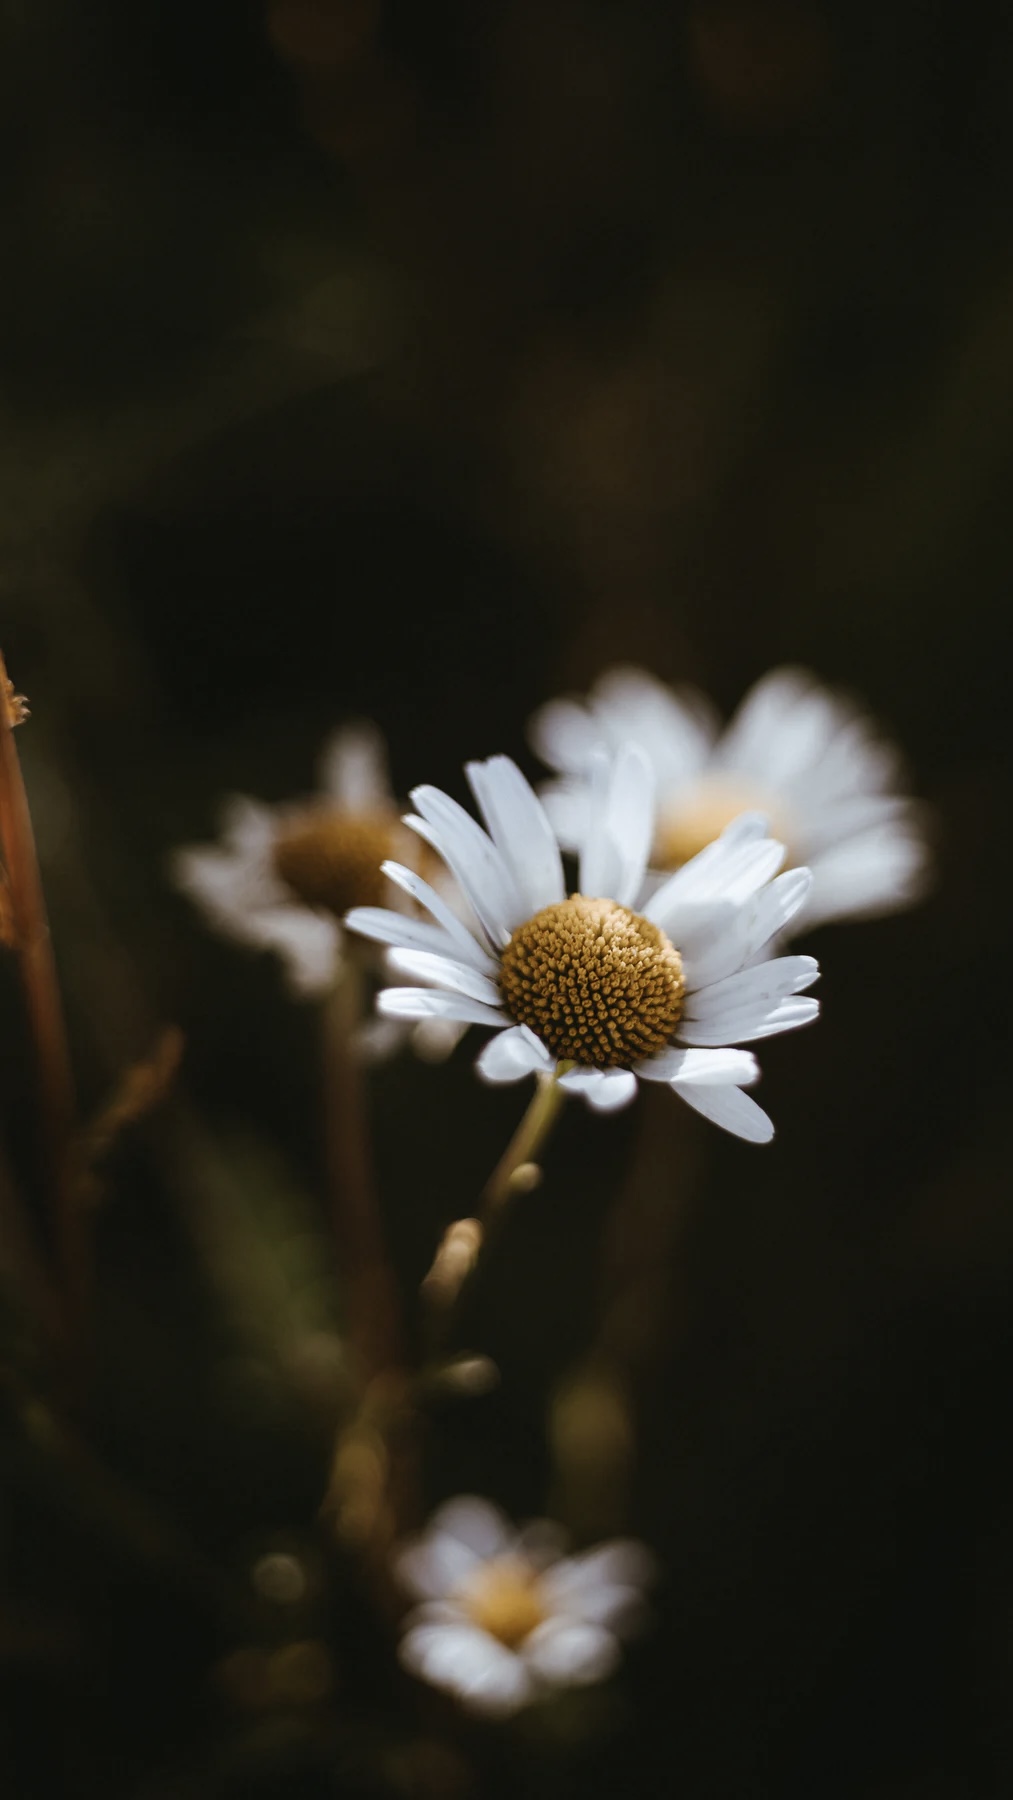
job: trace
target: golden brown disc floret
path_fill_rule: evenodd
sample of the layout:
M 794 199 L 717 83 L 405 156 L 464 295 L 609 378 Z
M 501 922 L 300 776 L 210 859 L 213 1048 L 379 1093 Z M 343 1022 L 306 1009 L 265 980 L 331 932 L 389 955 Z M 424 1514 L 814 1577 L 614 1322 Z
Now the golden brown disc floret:
M 520 1558 L 502 1557 L 482 1565 L 463 1585 L 460 1595 L 464 1610 L 473 1623 L 510 1649 L 516 1649 L 548 1616 L 548 1610 L 534 1569 Z
M 528 1026 L 557 1058 L 599 1068 L 627 1067 L 656 1053 L 669 1042 L 680 1019 L 685 988 L 681 958 L 661 927 L 611 900 L 577 895 L 540 911 L 515 931 L 501 957 L 500 986 L 504 1002 L 514 1021 Z
M 396 815 L 382 812 L 362 813 L 318 808 L 294 816 L 281 828 L 273 848 L 273 865 L 276 873 L 302 903 L 330 911 L 339 917 L 354 906 L 382 904 L 387 885 L 380 866 L 392 853 L 398 828 Z

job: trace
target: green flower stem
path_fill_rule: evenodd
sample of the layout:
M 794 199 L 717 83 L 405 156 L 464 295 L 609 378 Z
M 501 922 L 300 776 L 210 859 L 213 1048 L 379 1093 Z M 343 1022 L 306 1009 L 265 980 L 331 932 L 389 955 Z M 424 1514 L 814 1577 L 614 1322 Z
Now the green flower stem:
M 449 1311 L 481 1254 L 490 1223 L 499 1216 L 516 1193 L 535 1183 L 538 1173 L 535 1161 L 546 1141 L 560 1111 L 565 1094 L 558 1080 L 573 1064 L 561 1062 L 552 1075 L 539 1076 L 535 1092 L 519 1124 L 483 1190 L 477 1216 L 454 1221 L 445 1232 L 423 1284 L 423 1293 L 441 1311 Z
M 554 1124 L 566 1096 L 557 1079 L 573 1065 L 563 1062 L 553 1074 L 538 1077 L 536 1091 L 514 1134 L 484 1189 L 481 1202 L 481 1219 L 485 1223 L 506 1204 L 523 1181 L 517 1183 L 518 1172 L 534 1163 Z

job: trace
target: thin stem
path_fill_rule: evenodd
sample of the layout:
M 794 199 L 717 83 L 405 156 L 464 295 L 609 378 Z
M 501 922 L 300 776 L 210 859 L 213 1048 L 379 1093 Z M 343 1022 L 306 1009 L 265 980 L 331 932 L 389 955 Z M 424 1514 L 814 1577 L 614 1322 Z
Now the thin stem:
M 661 1346 L 679 1328 L 686 1300 L 683 1264 L 677 1253 L 692 1199 L 700 1183 L 705 1142 L 694 1116 L 654 1083 L 644 1085 L 635 1158 L 605 1226 L 601 1258 L 601 1315 L 595 1343 L 567 1377 L 554 1398 L 550 1430 L 556 1471 L 551 1511 L 579 1535 L 593 1541 L 623 1529 L 637 1454 L 637 1393 Z
M 18 716 L 13 703 L 13 688 L 0 654 L 0 838 L 9 892 L 12 933 L 19 963 L 36 1062 L 46 1175 L 50 1196 L 53 1241 L 61 1282 L 73 1317 L 79 1324 L 85 1309 L 90 1276 L 87 1225 L 76 1202 L 70 1159 L 76 1112 L 76 1098 L 59 987 L 28 804 L 13 732 Z
M 345 961 L 325 1010 L 323 1023 L 324 1099 L 334 1238 L 349 1311 L 349 1336 L 364 1384 L 382 1372 L 399 1367 L 402 1357 L 398 1293 L 386 1254 L 378 1207 L 367 1127 L 364 1086 L 354 1038 L 362 1016 L 363 988 L 362 973 L 352 954 Z
M 455 1220 L 446 1230 L 422 1285 L 424 1293 L 439 1310 L 448 1310 L 454 1304 L 461 1289 L 481 1253 L 491 1223 L 518 1192 L 525 1191 L 538 1180 L 540 1173 L 535 1162 L 558 1116 L 565 1095 L 557 1077 L 570 1065 L 561 1065 L 553 1075 L 539 1076 L 536 1090 L 520 1122 L 482 1192 L 478 1216 Z
M 486 1224 L 525 1182 L 518 1179 L 519 1172 L 533 1164 L 556 1120 L 564 1098 L 564 1090 L 560 1087 L 557 1074 L 539 1076 L 535 1094 L 484 1189 L 481 1202 L 481 1217 Z

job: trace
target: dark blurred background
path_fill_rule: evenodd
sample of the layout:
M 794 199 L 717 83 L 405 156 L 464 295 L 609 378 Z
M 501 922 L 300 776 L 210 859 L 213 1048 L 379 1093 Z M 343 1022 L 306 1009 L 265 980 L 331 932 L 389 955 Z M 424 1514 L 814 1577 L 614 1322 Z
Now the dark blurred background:
M 1009 601 L 1013 564 L 1013 14 L 998 0 L 431 0 L 3 0 L 0 640 L 34 716 L 20 733 L 84 1108 L 93 1108 L 168 1021 L 188 1044 L 174 1098 L 117 1151 L 96 1227 L 97 1345 L 82 1439 L 63 1443 L 33 1395 L 37 1354 L 24 1297 L 7 1271 L 1 1539 L 2 1781 L 11 1796 L 191 1797 L 499 1794 L 958 1800 L 1013 1788 L 1013 1485 L 1007 1447 L 1013 1367 L 1013 1224 L 1007 1188 L 1013 962 L 1001 854 L 1011 812 Z M 769 1153 L 697 1133 L 672 1109 L 597 1121 L 573 1111 L 472 1296 L 461 1341 L 498 1359 L 499 1389 L 437 1409 L 426 1471 L 430 1497 L 477 1487 L 522 1514 L 569 1505 L 577 1532 L 635 1529 L 663 1560 L 657 1624 L 614 1688 L 504 1736 L 419 1715 L 317 1519 L 342 1381 L 342 1302 L 323 1220 L 316 1017 L 287 998 L 277 966 L 212 937 L 169 886 L 171 846 L 210 835 L 222 791 L 282 798 L 308 790 L 319 742 L 348 713 L 376 717 L 389 739 L 397 790 L 428 779 L 460 791 L 464 757 L 524 749 L 532 707 L 620 659 L 702 683 L 728 708 L 768 665 L 791 659 L 863 694 L 901 743 L 938 819 L 938 884 L 915 914 L 819 933 L 824 1020 L 813 1034 L 765 1047 L 763 1096 L 780 1128 Z M 474 1083 L 470 1044 L 442 1069 L 400 1059 L 373 1079 L 386 1219 L 408 1295 L 448 1219 L 467 1211 L 520 1106 Z M 639 1448 L 581 1517 L 553 1453 L 581 1441 L 580 1382 L 602 1322 Z M 33 1197 L 32 1081 L 16 976 L 0 969 L 5 1156 Z

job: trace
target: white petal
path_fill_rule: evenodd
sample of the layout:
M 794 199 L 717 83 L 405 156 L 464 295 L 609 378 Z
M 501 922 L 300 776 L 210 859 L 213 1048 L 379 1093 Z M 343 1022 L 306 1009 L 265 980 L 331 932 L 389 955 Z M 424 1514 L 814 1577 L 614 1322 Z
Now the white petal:
M 819 1015 L 819 1001 L 808 997 L 789 997 L 771 1006 L 767 1002 L 745 1003 L 738 1012 L 724 1014 L 714 1020 L 681 1022 L 676 1034 L 679 1043 L 700 1046 L 717 1046 L 755 1041 L 806 1025 Z
M 535 1519 L 526 1523 L 517 1533 L 516 1550 L 536 1569 L 543 1570 L 556 1563 L 565 1552 L 568 1544 L 568 1534 L 557 1520 Z
M 180 847 L 171 857 L 170 866 L 174 884 L 203 910 L 217 928 L 241 934 L 246 915 L 265 906 L 284 906 L 292 903 L 292 893 L 275 876 L 268 860 L 255 849 L 224 848 L 215 844 Z
M 442 895 L 414 871 L 394 861 L 385 861 L 381 866 L 382 872 L 400 888 L 426 909 L 454 942 L 457 957 L 470 963 L 484 972 L 494 974 L 499 966 L 479 942 Z
M 612 753 L 627 741 L 637 742 L 645 752 L 659 782 L 669 789 L 692 777 L 704 766 L 717 730 L 717 719 L 709 702 L 693 688 L 672 691 L 642 670 L 621 665 L 606 672 L 591 691 L 586 706 L 571 700 L 553 701 L 536 713 L 529 730 L 533 746 L 548 766 L 568 775 L 584 775 L 598 752 Z
M 751 1142 L 764 1143 L 771 1141 L 774 1135 L 774 1127 L 769 1118 L 751 1097 L 736 1087 L 712 1086 L 673 1083 L 673 1088 L 690 1106 L 717 1125 L 732 1134 Z
M 716 766 L 764 778 L 767 784 L 779 783 L 819 755 L 838 724 L 835 707 L 827 691 L 807 671 L 782 667 L 767 673 L 747 694 L 715 750 Z
M 720 836 L 668 878 L 643 907 L 644 913 L 678 941 L 681 915 L 707 903 L 742 904 L 778 871 L 784 856 L 784 847 L 766 835 L 766 820 L 759 814 L 743 814 L 722 832 Z
M 453 871 L 494 946 L 503 947 L 518 924 L 527 916 L 512 876 L 491 839 L 468 813 L 447 795 L 432 787 L 419 787 L 410 795 L 422 819 L 409 815 L 404 822 L 427 840 Z
M 909 828 L 916 829 L 918 809 L 910 800 L 895 794 L 863 792 L 834 800 L 796 807 L 792 842 L 796 852 L 807 864 L 822 851 L 830 851 L 869 832 L 877 831 L 906 833 Z
M 588 897 L 613 897 L 620 873 L 620 856 L 607 826 L 611 766 L 604 753 L 595 757 L 589 773 L 586 832 L 579 849 L 579 890 Z
M 246 941 L 257 947 L 272 950 L 282 957 L 289 983 L 294 992 L 305 998 L 318 997 L 328 992 L 337 975 L 341 938 L 340 926 L 328 915 L 297 906 L 287 906 L 263 910 L 251 916 L 247 923 Z
M 802 907 L 811 887 L 812 878 L 809 869 L 794 869 L 768 883 L 743 905 L 734 907 L 715 907 L 708 926 L 702 914 L 689 920 L 689 932 L 680 937 L 685 976 L 689 987 L 694 990 L 713 984 L 745 967 L 773 940 L 783 932 Z
M 222 836 L 229 849 L 237 852 L 248 861 L 255 859 L 269 859 L 278 828 L 278 809 L 244 795 L 232 795 L 225 800 L 220 811 L 220 819 Z
M 707 1049 L 664 1049 L 637 1067 L 637 1074 L 645 1079 L 667 1082 L 678 1081 L 680 1085 L 749 1085 L 759 1078 L 759 1066 L 753 1054 L 742 1050 L 722 1047 Z
M 371 722 L 363 721 L 347 726 L 334 733 L 324 745 L 318 765 L 318 779 L 322 792 L 335 800 L 342 809 L 363 812 L 391 806 L 391 796 L 385 744 L 381 733 Z
M 426 920 L 414 919 L 406 914 L 379 907 L 355 907 L 345 916 L 344 923 L 348 929 L 377 942 L 403 949 L 413 949 L 447 957 L 455 961 L 462 961 L 461 946 L 441 926 Z M 496 964 L 482 952 L 484 964 L 495 970 Z M 473 970 L 477 971 L 474 959 L 469 959 Z
M 482 763 L 467 763 L 466 774 L 492 839 L 513 876 L 518 891 L 529 915 L 564 899 L 562 860 L 556 836 L 541 803 L 516 765 L 506 756 L 495 756 Z
M 489 978 L 453 958 L 423 950 L 396 948 L 388 952 L 388 964 L 397 972 L 469 997 L 495 1007 L 501 1004 L 499 989 Z
M 535 1629 L 523 1643 L 522 1654 L 525 1663 L 542 1681 L 555 1686 L 586 1685 L 603 1680 L 613 1672 L 620 1660 L 619 1644 L 612 1633 L 597 1625 L 561 1617 L 549 1619 Z
M 482 1561 L 504 1554 L 511 1549 L 516 1539 L 514 1527 L 498 1507 L 483 1497 L 469 1494 L 456 1496 L 442 1504 L 430 1518 L 428 1531 L 448 1535 L 469 1548 Z
M 631 1070 L 614 1069 L 603 1072 L 601 1081 L 587 1090 L 584 1097 L 594 1110 L 609 1112 L 621 1109 L 633 1101 L 637 1091 L 637 1078 Z
M 563 781 L 545 786 L 541 792 L 541 799 L 559 844 L 569 851 L 577 851 L 585 840 L 590 822 L 590 797 L 586 782 Z
M 687 1019 L 714 1021 L 740 1010 L 743 1006 L 763 1002 L 771 1006 L 786 996 L 803 992 L 819 977 L 819 966 L 815 958 L 805 955 L 792 955 L 772 959 L 738 972 L 689 994 L 685 1004 L 683 1017 Z
M 510 1717 L 533 1697 L 532 1679 L 522 1660 L 475 1626 L 424 1624 L 408 1630 L 398 1649 L 403 1666 L 426 1681 L 455 1695 L 471 1710 L 495 1717 Z
M 773 670 L 748 695 L 715 754 L 722 766 L 761 773 L 768 781 L 781 785 L 792 800 L 819 815 L 836 801 L 857 795 L 881 793 L 902 778 L 901 762 L 893 748 L 880 738 L 875 727 L 850 697 L 825 688 L 807 671 L 794 669 Z
M 497 1033 L 485 1046 L 476 1060 L 476 1070 L 483 1079 L 491 1084 L 512 1083 L 533 1073 L 549 1073 L 554 1065 L 554 1058 L 526 1026 L 516 1026 Z
M 566 774 L 582 776 L 587 770 L 597 751 L 603 747 L 600 729 L 582 705 L 573 701 L 562 699 L 549 702 L 534 715 L 529 730 L 532 745 L 547 766 Z
M 695 776 L 705 765 L 718 729 L 717 715 L 706 697 L 691 687 L 670 690 L 657 679 L 636 668 L 621 666 L 605 672 L 592 692 L 590 704 L 593 717 L 609 732 L 613 747 L 626 740 L 637 742 L 647 755 L 660 785 L 670 790 Z
M 642 1588 L 627 1585 L 611 1584 L 597 1581 L 583 1589 L 560 1596 L 558 1611 L 595 1625 L 607 1628 L 612 1634 L 621 1639 L 632 1638 L 641 1630 L 651 1615 Z
M 619 850 L 620 866 L 617 887 L 609 893 L 620 905 L 633 906 L 642 888 L 654 834 L 655 818 L 655 778 L 646 754 L 636 745 L 622 747 L 616 757 L 609 790 L 607 826 Z
M 394 1568 L 399 1579 L 408 1590 L 427 1600 L 440 1599 L 452 1594 L 482 1561 L 498 1556 L 512 1549 L 517 1537 L 509 1521 L 492 1503 L 479 1496 L 464 1495 L 452 1498 L 437 1509 L 424 1530 L 399 1548 L 394 1557 Z
M 779 875 L 754 897 L 743 910 L 743 942 L 747 959 L 752 958 L 769 942 L 780 935 L 804 905 L 812 886 L 812 871 L 807 868 L 796 868 Z
M 610 763 L 598 758 L 591 772 L 590 817 L 580 856 L 580 892 L 590 897 L 608 897 L 623 905 L 633 906 L 642 888 L 654 825 L 654 779 L 644 753 L 634 744 L 623 745 Z
M 419 1627 L 435 1625 L 472 1626 L 472 1621 L 464 1606 L 457 1599 L 428 1599 L 413 1607 L 403 1622 L 403 1629 L 413 1631 Z M 402 1586 L 408 1589 L 410 1585 L 407 1581 L 402 1581 Z
M 264 903 L 255 884 L 251 885 L 247 869 L 234 855 L 215 846 L 184 846 L 173 852 L 169 866 L 174 885 L 200 908 L 216 929 L 241 935 L 249 912 Z M 278 896 L 272 896 L 273 902 L 278 904 Z
M 564 1607 L 598 1624 L 611 1624 L 613 1616 L 627 1609 L 630 1595 L 639 1595 L 657 1576 L 656 1560 L 643 1544 L 634 1539 L 620 1539 L 601 1545 L 581 1554 L 563 1559 L 543 1576 L 543 1589 L 553 1608 Z
M 559 1085 L 568 1092 L 577 1094 L 596 1110 L 605 1111 L 617 1110 L 631 1102 L 636 1094 L 637 1083 L 635 1074 L 628 1070 L 602 1070 L 580 1067 L 569 1071 L 559 1078 Z
M 921 838 L 899 828 L 886 827 L 824 852 L 813 859 L 813 888 L 802 917 L 806 927 L 838 918 L 872 918 L 906 907 L 923 894 L 927 886 L 929 865 L 928 850 Z
M 385 1017 L 408 1019 L 436 1018 L 457 1020 L 466 1023 L 489 1024 L 503 1029 L 507 1021 L 503 1013 L 486 1004 L 461 995 L 413 987 L 393 987 L 382 990 L 377 997 L 377 1008 Z
M 466 1545 L 446 1534 L 429 1530 L 402 1546 L 395 1552 L 392 1563 L 397 1580 L 408 1593 L 427 1601 L 441 1601 L 454 1594 L 474 1571 L 481 1559 Z
M 718 899 L 736 904 L 744 904 L 766 883 L 776 875 L 784 859 L 785 847 L 774 839 L 769 837 L 737 845 L 733 853 L 727 856 L 711 884 L 711 890 Z
M 366 1066 L 375 1067 L 388 1060 L 399 1051 L 404 1044 L 410 1028 L 397 1021 L 382 1018 L 374 1015 L 362 1021 L 354 1032 L 354 1047 L 358 1058 Z
M 411 1035 L 412 1048 L 421 1061 L 434 1064 L 442 1063 L 450 1056 L 465 1033 L 466 1026 L 456 1021 L 429 1018 L 420 1021 L 412 1028 Z

